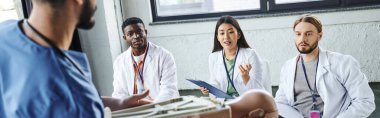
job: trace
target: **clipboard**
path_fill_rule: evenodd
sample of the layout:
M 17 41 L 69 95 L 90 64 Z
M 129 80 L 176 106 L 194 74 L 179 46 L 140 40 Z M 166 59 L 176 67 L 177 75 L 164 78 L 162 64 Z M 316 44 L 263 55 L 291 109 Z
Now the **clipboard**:
M 213 94 L 215 97 L 220 98 L 230 99 L 234 99 L 235 98 L 227 94 L 221 90 L 201 80 L 185 79 L 201 87 L 207 88 L 209 91 L 209 93 Z

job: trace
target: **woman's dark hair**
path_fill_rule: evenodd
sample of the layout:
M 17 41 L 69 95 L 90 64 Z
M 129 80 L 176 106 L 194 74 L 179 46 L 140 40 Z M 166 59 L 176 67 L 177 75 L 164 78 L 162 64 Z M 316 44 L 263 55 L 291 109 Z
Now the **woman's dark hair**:
M 250 48 L 250 47 L 247 42 L 243 33 L 236 19 L 235 19 L 231 16 L 228 15 L 220 17 L 220 18 L 217 23 L 215 28 L 214 39 L 214 46 L 212 52 L 214 52 L 222 50 L 223 48 L 218 40 L 217 36 L 218 32 L 218 29 L 221 24 L 225 23 L 230 24 L 236 28 L 238 32 L 239 35 L 240 33 L 240 38 L 237 42 L 237 46 L 240 48 Z

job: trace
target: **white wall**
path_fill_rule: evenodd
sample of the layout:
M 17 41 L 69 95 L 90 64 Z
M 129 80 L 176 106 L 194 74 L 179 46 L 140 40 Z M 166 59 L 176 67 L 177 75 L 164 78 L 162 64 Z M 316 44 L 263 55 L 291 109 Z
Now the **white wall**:
M 113 88 L 112 84 L 113 80 L 113 71 L 112 67 L 113 61 L 122 51 L 123 44 L 119 29 L 119 25 L 118 23 L 122 22 L 120 14 L 122 12 L 116 12 L 114 5 L 115 4 L 113 0 L 97 0 L 97 10 L 95 14 L 96 21 L 95 25 L 92 29 L 87 31 L 85 30 L 80 30 L 79 33 L 83 50 L 88 56 L 92 72 L 93 80 L 94 83 L 101 95 L 111 95 Z
M 122 0 L 123 8 L 123 19 L 134 16 L 142 18 L 147 26 L 148 32 L 148 40 L 169 50 L 173 55 L 177 64 L 178 72 L 178 84 L 180 89 L 192 89 L 197 87 L 184 80 L 187 78 L 193 78 L 197 79 L 208 80 L 208 56 L 211 52 L 213 39 L 213 32 L 217 21 L 175 24 L 148 25 L 151 21 L 150 4 L 148 0 Z M 374 82 L 380 82 L 379 74 L 380 66 L 380 58 L 375 58 L 380 56 L 379 48 L 380 40 L 380 9 L 371 9 L 367 10 L 362 10 L 313 14 L 320 18 L 324 27 L 324 37 L 320 45 L 325 49 L 352 55 L 360 62 L 362 71 L 366 74 L 369 81 Z M 261 18 L 239 19 L 238 20 L 250 45 L 257 50 L 261 57 L 269 61 L 272 80 L 272 85 L 278 85 L 278 81 L 280 69 L 283 63 L 297 54 L 297 51 L 295 47 L 291 27 L 294 21 L 299 15 L 291 16 L 265 17 Z M 118 36 L 102 33 L 105 32 L 119 32 L 121 21 L 107 16 L 112 13 L 108 11 L 106 15 L 103 10 L 98 8 L 96 20 L 99 26 L 87 33 L 91 39 L 82 39 L 82 44 L 84 47 L 84 51 L 88 53 L 94 74 L 94 81 L 102 93 L 109 94 L 112 92 L 112 74 L 112 61 L 117 52 L 121 53 L 120 46 L 120 40 L 124 43 L 119 35 L 119 42 L 114 38 Z M 117 22 L 118 26 L 105 26 L 105 19 L 110 21 Z M 102 45 L 107 43 L 113 43 L 116 45 Z M 115 8 L 110 5 L 109 9 Z

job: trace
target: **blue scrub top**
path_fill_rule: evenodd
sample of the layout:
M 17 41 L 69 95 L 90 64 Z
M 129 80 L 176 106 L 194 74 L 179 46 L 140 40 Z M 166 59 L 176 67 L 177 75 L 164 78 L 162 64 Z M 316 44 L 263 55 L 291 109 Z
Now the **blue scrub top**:
M 20 28 L 22 21 L 17 21 L 13 20 L 0 23 L 0 118 L 33 117 L 55 117 L 71 118 L 75 117 L 96 118 L 103 117 L 103 105 L 99 95 L 91 80 L 91 73 L 88 61 L 84 53 L 72 51 L 64 51 L 70 58 L 76 62 L 85 74 L 85 77 L 66 59 L 51 48 L 42 46 L 36 43 L 27 37 Z

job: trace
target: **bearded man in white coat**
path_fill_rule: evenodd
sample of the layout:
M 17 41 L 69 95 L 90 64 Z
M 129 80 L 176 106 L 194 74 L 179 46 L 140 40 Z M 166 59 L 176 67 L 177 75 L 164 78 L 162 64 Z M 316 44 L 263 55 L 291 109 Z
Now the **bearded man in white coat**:
M 126 19 L 122 25 L 122 29 L 124 34 L 123 38 L 130 46 L 127 51 L 124 52 L 116 58 L 113 65 L 114 73 L 114 80 L 113 82 L 114 90 L 112 94 L 113 97 L 121 98 L 125 96 L 130 96 L 136 94 L 141 93 L 145 90 L 150 90 L 149 95 L 144 99 L 156 102 L 164 101 L 170 99 L 179 97 L 177 85 L 177 78 L 176 65 L 173 57 L 171 53 L 165 49 L 147 41 L 147 30 L 143 22 L 140 18 L 134 17 Z
M 375 110 L 374 96 L 373 92 L 369 86 L 368 81 L 364 73 L 361 72 L 359 64 L 352 56 L 324 50 L 318 47 L 319 42 L 323 35 L 321 22 L 318 18 L 307 13 L 296 20 L 293 27 L 295 38 L 295 43 L 300 54 L 286 62 L 282 68 L 280 78 L 279 90 L 277 91 L 275 99 L 278 106 L 284 105 L 291 106 L 288 108 L 293 108 L 299 112 L 305 117 L 312 117 L 316 115 L 319 115 L 325 118 L 352 118 L 367 117 Z M 279 108 L 280 115 L 283 116 L 281 108 Z

